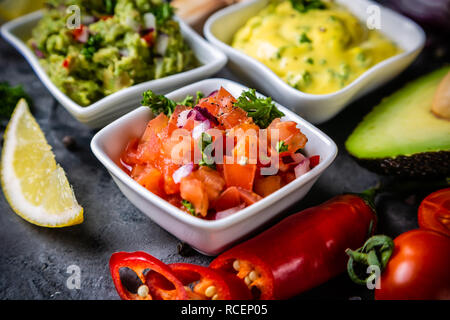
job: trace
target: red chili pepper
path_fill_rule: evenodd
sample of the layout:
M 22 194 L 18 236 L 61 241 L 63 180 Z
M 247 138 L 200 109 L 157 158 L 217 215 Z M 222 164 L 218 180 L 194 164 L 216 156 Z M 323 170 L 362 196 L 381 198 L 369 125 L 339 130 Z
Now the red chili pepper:
M 149 269 L 153 272 L 158 273 L 160 277 L 170 284 L 173 289 L 171 293 L 171 298 L 174 300 L 184 300 L 188 298 L 186 291 L 183 286 L 183 285 L 174 275 L 170 267 L 160 261 L 152 256 L 144 252 L 136 252 L 132 253 L 122 252 L 117 252 L 112 255 L 109 263 L 111 275 L 117 291 L 122 300 L 151 300 L 154 298 L 158 298 L 158 295 L 145 286 L 143 291 L 147 295 L 137 293 L 131 293 L 123 286 L 119 272 L 121 268 L 129 268 L 135 272 L 143 284 L 147 283 L 144 273 L 145 270 Z
M 421 204 L 418 211 L 418 221 L 420 228 L 434 230 L 444 234 L 450 237 L 450 187 L 445 189 L 439 190 L 431 194 L 424 199 Z
M 355 195 L 342 195 L 334 198 L 318 206 L 310 208 L 286 218 L 276 225 L 252 239 L 238 245 L 222 254 L 213 261 L 209 267 L 235 273 L 251 288 L 255 298 L 268 299 L 287 299 L 327 281 L 345 270 L 347 259 L 345 252 L 347 248 L 359 248 L 374 228 L 376 223 L 376 217 L 373 209 L 362 197 Z
M 219 270 L 215 270 L 202 266 L 184 263 L 176 263 L 169 265 L 173 273 L 181 283 L 185 286 L 187 294 L 190 300 L 248 300 L 253 297 L 246 285 L 238 278 L 234 275 Z M 147 275 L 147 284 L 151 291 L 157 292 L 159 296 L 164 297 L 171 298 L 171 293 L 174 289 L 167 285 L 167 280 L 162 279 L 161 275 L 152 272 Z

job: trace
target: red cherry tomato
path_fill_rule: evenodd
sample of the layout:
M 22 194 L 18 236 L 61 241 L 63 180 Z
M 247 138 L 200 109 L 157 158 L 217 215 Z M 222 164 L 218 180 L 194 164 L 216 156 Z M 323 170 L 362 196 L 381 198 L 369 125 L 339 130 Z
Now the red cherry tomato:
M 427 300 L 450 299 L 450 237 L 441 234 L 430 230 L 415 229 L 402 234 L 394 240 L 394 251 L 387 265 L 380 278 L 380 289 L 375 290 L 375 300 L 410 300 L 414 299 Z
M 418 211 L 418 220 L 420 228 L 433 230 L 444 234 L 450 237 L 450 187 L 445 189 L 439 190 L 431 194 L 424 199 L 421 204 Z

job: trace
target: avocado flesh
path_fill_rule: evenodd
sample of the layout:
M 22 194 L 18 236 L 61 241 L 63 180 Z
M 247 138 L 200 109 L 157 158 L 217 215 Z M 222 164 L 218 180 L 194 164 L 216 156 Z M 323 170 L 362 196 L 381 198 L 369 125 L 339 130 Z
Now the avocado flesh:
M 391 174 L 414 177 L 421 176 L 450 176 L 450 121 L 436 117 L 431 111 L 431 104 L 436 90 L 440 82 L 449 71 L 450 67 L 447 66 L 422 77 L 410 83 L 389 97 L 385 99 L 366 116 L 346 141 L 346 147 L 349 153 L 363 165 L 374 171 L 384 174 Z

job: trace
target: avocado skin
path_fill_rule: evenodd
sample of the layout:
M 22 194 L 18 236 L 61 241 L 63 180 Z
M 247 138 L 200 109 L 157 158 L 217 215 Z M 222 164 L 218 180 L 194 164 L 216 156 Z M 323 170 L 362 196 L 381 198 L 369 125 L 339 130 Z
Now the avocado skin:
M 359 164 L 369 170 L 383 175 L 387 175 L 408 178 L 423 178 L 450 177 L 450 151 L 439 151 L 437 152 L 426 152 L 405 156 L 401 155 L 394 158 L 387 158 L 369 159 L 359 158 L 352 156 Z

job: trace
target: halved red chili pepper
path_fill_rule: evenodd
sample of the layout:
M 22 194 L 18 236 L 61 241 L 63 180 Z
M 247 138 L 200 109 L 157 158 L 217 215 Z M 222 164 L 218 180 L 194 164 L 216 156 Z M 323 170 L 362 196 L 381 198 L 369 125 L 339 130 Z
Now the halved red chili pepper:
M 252 296 L 248 288 L 239 278 L 232 274 L 219 270 L 214 270 L 207 267 L 184 263 L 177 263 L 169 265 L 173 273 L 181 282 L 185 287 L 189 300 L 250 300 Z M 147 284 L 151 291 L 156 292 L 158 296 L 171 298 L 171 290 L 167 287 L 166 280 L 159 274 L 152 272 L 147 275 Z
M 174 300 L 184 300 L 188 298 L 186 291 L 183 285 L 174 275 L 170 267 L 160 261 L 152 256 L 144 252 L 135 252 L 131 253 L 123 252 L 117 252 L 112 255 L 109 263 L 111 275 L 117 291 L 121 299 L 126 300 L 152 300 L 159 297 L 156 293 L 151 291 L 150 288 L 145 285 L 141 286 L 142 290 L 135 293 L 130 292 L 123 286 L 119 272 L 121 268 L 129 268 L 135 272 L 144 285 L 146 282 L 144 271 L 150 268 L 151 272 L 156 273 L 170 285 L 171 291 L 171 298 Z
M 432 193 L 425 198 L 422 202 L 419 207 L 418 214 L 418 221 L 420 228 L 433 230 L 444 234 L 450 236 L 450 188 L 445 188 Z
M 287 299 L 314 287 L 345 271 L 347 259 L 345 252 L 347 248 L 359 248 L 372 232 L 376 223 L 376 218 L 374 210 L 360 195 L 342 195 L 334 198 L 318 206 L 310 208 L 286 218 L 276 225 L 257 236 L 223 253 L 212 262 L 210 267 L 216 269 L 237 274 L 247 285 L 252 291 L 255 298 L 266 299 Z

